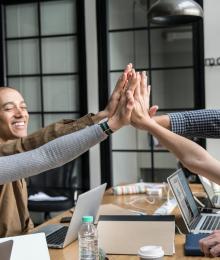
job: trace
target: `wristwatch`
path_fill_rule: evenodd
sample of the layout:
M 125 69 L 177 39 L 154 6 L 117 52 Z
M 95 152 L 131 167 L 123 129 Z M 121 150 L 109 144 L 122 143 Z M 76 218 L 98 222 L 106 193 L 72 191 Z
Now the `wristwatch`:
M 108 124 L 108 121 L 105 121 L 101 123 L 98 125 L 102 128 L 103 132 L 104 132 L 108 135 L 111 135 L 113 132 L 110 128 Z

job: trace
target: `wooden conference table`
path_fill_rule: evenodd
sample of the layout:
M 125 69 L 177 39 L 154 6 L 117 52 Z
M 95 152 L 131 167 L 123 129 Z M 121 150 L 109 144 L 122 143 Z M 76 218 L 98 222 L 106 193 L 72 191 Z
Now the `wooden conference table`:
M 165 200 L 161 200 L 157 199 L 156 203 L 152 204 L 146 202 L 144 199 L 147 195 L 124 195 L 118 196 L 111 194 L 110 190 L 106 191 L 102 204 L 110 203 L 126 208 L 137 210 L 137 206 L 148 214 L 152 214 L 156 208 L 160 206 Z M 49 249 L 51 260 L 78 260 L 78 241 L 75 241 L 63 249 Z M 188 257 L 184 256 L 183 247 L 185 240 L 185 235 L 176 234 L 175 239 L 175 249 L 176 253 L 172 256 L 164 256 L 164 260 L 172 259 L 175 260 L 180 260 L 189 259 L 187 260 L 211 259 L 204 257 Z M 109 260 L 138 260 L 140 257 L 133 255 L 108 255 Z M 71 211 L 68 211 L 48 221 L 42 225 L 54 223 L 59 223 L 61 217 L 66 216 L 71 216 Z M 203 189 L 201 185 L 197 184 L 191 185 L 193 191 L 203 193 Z M 172 212 L 176 217 L 178 225 L 178 220 L 182 221 L 178 207 Z M 135 199 L 136 203 L 132 205 L 131 201 L 132 203 Z M 137 203 L 136 198 L 140 198 Z M 127 204 L 130 202 L 130 205 Z

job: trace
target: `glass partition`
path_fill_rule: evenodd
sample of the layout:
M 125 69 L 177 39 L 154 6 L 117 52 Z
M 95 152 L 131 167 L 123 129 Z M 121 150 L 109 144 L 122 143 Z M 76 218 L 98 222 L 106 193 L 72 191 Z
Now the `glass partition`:
M 157 0 L 106 0 L 103 4 L 103 8 L 106 12 L 107 28 L 106 45 L 102 50 L 107 50 L 107 54 L 102 56 L 107 60 L 102 59 L 102 67 L 105 66 L 108 74 L 108 95 L 112 92 L 117 80 L 123 71 L 126 64 L 131 62 L 137 70 L 146 70 L 151 86 L 151 104 L 155 104 L 159 106 L 158 114 L 164 114 L 169 111 L 171 112 L 201 108 L 197 91 L 201 88 L 202 76 L 198 74 L 199 68 L 199 61 L 202 55 L 195 44 L 196 35 L 198 28 L 194 24 L 171 26 L 163 26 L 151 24 L 147 18 L 147 13 L 151 5 Z M 157 139 L 153 137 L 144 131 L 137 130 L 130 126 L 123 128 L 112 136 L 110 144 L 110 162 L 104 171 L 109 173 L 109 179 L 115 185 L 122 183 L 138 182 L 141 179 L 148 181 L 166 181 L 166 177 L 177 168 L 177 162 L 174 156 L 158 143 Z M 103 77 L 102 85 L 105 85 L 105 77 Z M 102 156 L 106 162 L 106 154 Z M 109 150 L 106 146 L 106 152 Z M 100 30 L 100 34 L 104 31 Z

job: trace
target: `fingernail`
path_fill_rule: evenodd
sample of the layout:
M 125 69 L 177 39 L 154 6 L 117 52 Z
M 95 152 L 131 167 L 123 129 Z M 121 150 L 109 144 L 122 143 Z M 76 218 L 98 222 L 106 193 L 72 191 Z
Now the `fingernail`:
M 146 71 L 142 71 L 142 74 L 146 76 Z

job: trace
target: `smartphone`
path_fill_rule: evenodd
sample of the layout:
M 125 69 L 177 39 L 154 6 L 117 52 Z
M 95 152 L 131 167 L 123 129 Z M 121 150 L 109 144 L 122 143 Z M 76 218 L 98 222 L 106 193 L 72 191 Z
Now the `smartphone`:
M 62 217 L 60 221 L 60 223 L 69 223 L 70 222 L 72 217 Z

